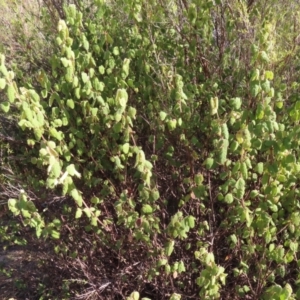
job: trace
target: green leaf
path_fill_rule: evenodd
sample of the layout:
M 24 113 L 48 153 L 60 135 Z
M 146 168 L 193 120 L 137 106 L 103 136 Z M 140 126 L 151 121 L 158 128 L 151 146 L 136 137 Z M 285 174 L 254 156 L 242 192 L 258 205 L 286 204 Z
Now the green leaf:
M 100 65 L 98 69 L 100 74 L 103 75 L 105 73 L 105 69 L 104 66 L 101 65 L 101 67 Z
M 73 88 L 74 88 L 78 87 L 79 81 L 78 77 L 76 76 L 74 76 L 73 79 Z
M 60 175 L 61 171 L 61 167 L 59 161 L 55 160 L 52 166 L 51 167 L 51 174 L 55 177 L 53 178 L 58 178 Z
M 66 169 L 68 173 L 72 176 L 75 176 L 79 178 L 81 177 L 81 175 L 76 169 L 74 165 L 75 164 L 70 164 L 72 165 L 69 165 Z
M 98 224 L 98 218 L 94 216 L 94 217 L 91 218 L 91 225 L 96 227 Z
M 191 228 L 194 228 L 195 226 L 195 217 L 193 216 L 188 216 L 187 219 L 188 226 Z
M 208 252 L 206 255 L 205 260 L 206 265 L 210 266 L 213 262 L 214 264 L 214 254 L 212 252 Z
M 82 72 L 81 75 L 83 83 L 86 83 L 89 79 L 88 75 L 86 74 L 88 73 Z
M 72 99 L 68 99 L 67 102 L 67 106 L 72 109 L 74 109 L 75 105 L 73 100 Z
M 8 85 L 7 91 L 8 99 L 10 103 L 13 103 L 15 99 L 15 89 L 13 85 L 11 84 L 12 85 Z
M 272 239 L 272 235 L 271 235 L 270 231 L 267 231 L 265 234 L 265 240 L 266 244 L 269 244 L 270 243 Z
M 97 197 L 93 196 L 95 197 L 92 197 L 91 201 L 94 205 L 95 204 L 101 203 L 101 200 Z
M 40 111 L 38 111 L 36 117 L 39 124 L 39 127 L 43 127 L 44 125 L 44 121 L 45 121 L 43 113 Z
M 284 300 L 287 299 L 289 299 L 291 296 L 293 292 L 293 290 L 290 284 L 286 283 L 285 288 L 284 286 L 285 296 Z
M 139 300 L 140 294 L 136 291 L 135 291 L 131 293 L 129 297 L 126 298 L 126 300 Z
M 260 56 L 259 56 L 262 62 L 266 62 L 265 63 L 269 62 L 269 57 L 265 51 L 261 51 Z
M 164 259 L 160 259 L 157 263 L 157 266 L 160 267 L 166 265 L 168 261 L 166 258 L 162 258 Z
M 89 49 L 89 43 L 85 37 L 83 39 L 83 47 L 87 52 Z
M 122 150 L 124 154 L 128 154 L 130 146 L 129 143 L 125 143 L 122 147 Z
M 121 113 L 117 111 L 115 115 L 114 114 L 114 118 L 116 122 L 120 122 L 122 118 L 122 113 Z M 121 127 L 121 124 L 120 125 Z
M 57 131 L 54 127 L 51 127 L 49 130 L 50 135 L 55 138 L 59 141 L 61 141 L 63 139 L 64 135 L 61 131 Z
M 60 233 L 57 231 L 52 229 L 51 232 L 51 234 L 52 238 L 57 239 L 61 238 L 60 237 Z
M 122 77 L 123 79 L 127 78 L 127 77 L 129 73 L 129 71 L 130 59 L 126 58 L 125 57 L 122 68 L 123 73 L 122 71 Z
M 6 85 L 6 80 L 2 78 L 0 78 L 0 89 L 4 89 Z
M 72 197 L 75 201 L 79 207 L 81 207 L 83 203 L 83 201 L 82 197 L 79 193 L 77 189 L 73 189 L 70 193 Z
M 245 182 L 243 178 L 239 178 L 236 183 L 235 185 L 237 198 L 242 199 L 244 197 L 245 191 Z
M 270 85 L 270 81 L 266 80 L 265 81 L 261 83 L 261 86 L 262 90 L 266 92 L 266 93 L 270 92 L 270 87 L 271 89 Z
M 159 113 L 161 121 L 164 121 L 167 116 L 167 113 L 166 113 L 162 111 Z
M 140 23 L 140 22 L 144 21 L 143 20 L 142 16 L 140 12 L 135 12 L 134 15 L 135 20 Z
M 173 293 L 170 298 L 169 300 L 181 300 L 181 295 L 176 293 Z
M 174 249 L 175 242 L 172 240 L 173 241 L 169 241 L 166 246 L 165 248 L 165 252 L 167 256 L 170 256 L 172 253 Z
M 118 56 L 120 53 L 119 49 L 116 45 L 113 49 L 113 54 L 116 56 Z
M 200 199 L 201 197 L 205 196 L 206 190 L 204 185 L 199 185 L 201 186 L 197 186 L 193 187 L 192 191 L 196 197 L 196 198 Z
M 254 81 L 259 80 L 260 76 L 260 71 L 259 69 L 255 69 L 255 70 L 251 72 L 251 79 L 249 80 Z
M 222 139 L 220 143 L 220 150 L 219 159 L 219 163 L 222 165 L 226 162 L 228 149 L 229 145 L 229 141 L 226 139 Z
M 279 285 L 276 284 L 272 286 L 267 289 L 263 296 L 265 297 L 262 299 L 268 300 L 266 299 L 278 299 L 278 295 L 280 300 L 280 296 L 282 293 L 282 287 Z
M 57 28 L 59 32 L 61 31 L 65 31 L 67 28 L 67 26 L 64 20 L 60 20 L 58 23 Z
M 260 175 L 263 174 L 264 169 L 264 165 L 263 162 L 259 162 L 256 167 L 255 169 Z
M 20 214 L 20 211 L 18 205 L 18 200 L 14 199 L 9 199 L 8 202 L 8 207 L 11 212 L 16 216 Z
M 190 22 L 190 23 L 194 25 L 197 19 L 197 6 L 193 3 L 191 3 L 188 9 L 188 18 Z
M 221 125 L 221 129 L 223 138 L 226 140 L 230 139 L 229 138 L 229 134 L 228 127 L 226 123 L 225 123 Z
M 72 65 L 71 61 L 66 58 L 62 57 L 64 58 L 61 58 L 61 61 L 64 67 L 66 68 Z
M 118 89 L 117 91 L 116 98 L 116 102 L 120 107 L 125 108 L 128 100 L 128 95 L 126 90 L 124 89 Z
M 186 271 L 185 266 L 183 261 L 181 260 L 178 264 L 178 272 L 181 273 Z
M 240 166 L 241 173 L 242 175 L 245 180 L 248 179 L 248 170 L 246 162 L 242 162 Z
M 33 202 L 32 201 L 28 201 L 27 204 L 27 209 L 31 212 L 36 212 L 37 210 Z
M 289 245 L 290 248 L 294 253 L 297 252 L 298 248 L 298 242 L 291 241 Z
M 276 103 L 275 103 L 277 108 L 281 109 L 282 108 L 284 103 L 282 102 L 284 101 L 276 101 Z
M 250 85 L 250 91 L 252 96 L 255 97 L 257 96 L 260 90 L 260 85 L 254 82 L 251 82 Z
M 195 184 L 198 186 L 200 186 L 202 183 L 204 179 L 203 175 L 200 173 L 198 174 L 196 174 L 194 180 L 195 180 Z
M 150 205 L 146 204 L 144 206 L 143 204 L 142 211 L 144 214 L 151 214 L 153 211 L 153 209 Z
M 89 219 L 90 217 L 91 219 L 91 209 L 87 207 L 86 206 L 83 210 Z
M 77 208 L 75 216 L 76 219 L 80 218 L 82 215 L 82 209 L 78 208 Z
M 165 272 L 168 276 L 170 274 L 171 270 L 171 266 L 168 264 L 166 264 L 165 267 Z
M 230 106 L 234 109 L 237 110 L 239 110 L 241 108 L 241 104 L 242 104 L 241 98 L 237 98 L 239 97 L 235 98 L 231 98 L 229 101 Z
M 234 152 L 238 149 L 239 145 L 239 144 L 235 139 L 230 146 L 231 153 L 232 152 Z
M 229 204 L 231 204 L 232 203 L 234 199 L 233 200 L 233 195 L 230 193 L 226 194 L 226 195 L 224 199 L 225 202 Z
M 170 131 L 172 131 L 176 128 L 177 122 L 177 120 L 176 119 L 172 119 L 168 121 L 167 124 Z
M 235 244 L 233 245 L 236 245 L 238 241 L 237 239 L 237 236 L 234 234 L 233 234 L 231 235 L 230 236 L 231 241 Z
M 0 72 L 5 76 L 9 75 L 8 74 L 7 67 L 6 69 L 5 65 L 1 64 L 0 67 Z
M 136 117 L 136 109 L 132 107 L 129 107 L 128 110 L 128 116 L 133 119 L 137 118 Z
M 6 102 L 2 102 L 0 105 L 3 112 L 7 113 L 10 109 L 10 104 L 7 100 Z
M 158 190 L 153 190 L 155 191 L 151 191 L 151 197 L 153 201 L 157 201 L 159 199 L 160 195 Z
M 207 158 L 204 163 L 204 165 L 205 165 L 207 169 L 211 169 L 214 163 L 214 159 L 212 158 Z
M 98 108 L 91 108 L 91 113 L 93 117 L 96 117 L 98 112 Z
M 210 114 L 212 115 L 217 114 L 219 105 L 219 102 L 218 97 L 214 97 L 210 99 Z
M 38 103 L 40 102 L 40 98 L 36 91 L 31 89 L 29 90 L 28 91 L 31 97 L 32 101 L 36 102 L 34 103 Z

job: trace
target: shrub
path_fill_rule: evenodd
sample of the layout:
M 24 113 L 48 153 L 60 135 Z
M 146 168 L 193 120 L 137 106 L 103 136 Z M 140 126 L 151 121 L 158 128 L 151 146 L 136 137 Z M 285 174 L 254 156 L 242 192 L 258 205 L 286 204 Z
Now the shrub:
M 283 43 L 284 26 L 292 26 L 291 20 L 278 19 L 284 4 L 253 3 L 248 7 L 241 1 L 226 3 L 196 0 L 186 3 L 150 1 L 129 1 L 99 2 L 89 6 L 82 2 L 67 7 L 65 20 L 59 20 L 56 41 L 58 49 L 50 59 L 51 71 L 40 69 L 34 84 L 18 85 L 14 72 L 8 71 L 2 54 L 0 87 L 7 92 L 7 100 L 1 103 L 2 110 L 9 114 L 11 108 L 16 110 L 24 143 L 16 151 L 21 151 L 23 159 L 20 163 L 26 173 L 27 183 L 20 195 L 7 201 L 11 212 L 22 220 L 23 224 L 35 229 L 37 237 L 51 238 L 58 258 L 65 257 L 65 267 L 71 275 L 70 286 L 83 297 L 128 297 L 132 299 L 149 296 L 154 299 L 178 299 L 182 296 L 216 300 L 222 297 L 294 299 L 299 292 L 295 275 L 298 270 L 299 209 L 297 199 L 299 105 L 297 96 L 298 84 L 290 78 L 297 78 L 298 72 L 289 61 L 298 54 L 295 32 L 287 36 L 288 42 Z M 30 187 L 34 191 L 52 191 L 53 200 L 31 196 L 26 190 Z M 279 37 L 275 37 L 275 30 L 280 24 Z

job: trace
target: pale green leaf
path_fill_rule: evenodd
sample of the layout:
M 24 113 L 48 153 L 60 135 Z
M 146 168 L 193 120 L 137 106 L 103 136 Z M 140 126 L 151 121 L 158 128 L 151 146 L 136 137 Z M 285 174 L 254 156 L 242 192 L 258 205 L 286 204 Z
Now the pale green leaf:
M 74 109 L 75 105 L 73 100 L 72 99 L 68 99 L 67 102 L 67 106 L 72 109 Z
M 6 80 L 2 78 L 0 78 L 0 89 L 4 89 L 6 85 Z
M 1 108 L 3 112 L 7 113 L 10 109 L 10 103 L 6 101 L 7 102 L 2 102 L 0 105 Z
M 166 246 L 165 248 L 165 252 L 167 256 L 170 256 L 172 253 L 174 249 L 175 242 L 172 240 L 173 241 L 169 241 Z
M 8 85 L 7 89 L 7 93 L 8 99 L 10 103 L 13 103 L 15 99 L 15 89 L 13 85 L 11 84 L 12 85 Z
M 79 178 L 81 177 L 81 175 L 76 169 L 74 165 L 75 164 L 70 164 L 72 165 L 69 165 L 66 169 L 68 173 L 72 176 L 75 176 Z
M 153 212 L 153 208 L 148 204 L 145 204 L 144 206 L 143 204 L 142 211 L 144 214 L 151 214 Z

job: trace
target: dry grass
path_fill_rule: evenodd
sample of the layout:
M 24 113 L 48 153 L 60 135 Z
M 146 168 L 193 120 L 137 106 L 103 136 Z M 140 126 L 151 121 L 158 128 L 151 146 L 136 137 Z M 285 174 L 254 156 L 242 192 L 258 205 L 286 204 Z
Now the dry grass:
M 17 4 L 10 2 L 6 2 L 2 1 L 0 5 L 0 16 L 1 14 L 0 23 L 0 34 L 2 50 L 11 55 L 15 54 L 22 46 L 23 48 L 22 42 L 26 42 L 26 38 L 29 41 L 35 33 L 36 29 L 40 25 L 39 23 L 41 8 L 41 3 L 38 1 L 34 1 L 26 0 Z
M 6 56 L 6 60 L 8 64 L 15 63 L 20 71 L 29 71 L 33 68 L 40 68 L 39 64 L 43 63 L 46 57 L 48 57 L 53 47 L 51 36 L 51 30 L 54 34 L 55 23 L 52 19 L 51 29 L 44 27 L 50 26 L 50 19 L 48 23 L 43 20 L 43 0 L 23 0 L 25 1 L 12 2 L 0 2 L 0 52 L 3 52 Z

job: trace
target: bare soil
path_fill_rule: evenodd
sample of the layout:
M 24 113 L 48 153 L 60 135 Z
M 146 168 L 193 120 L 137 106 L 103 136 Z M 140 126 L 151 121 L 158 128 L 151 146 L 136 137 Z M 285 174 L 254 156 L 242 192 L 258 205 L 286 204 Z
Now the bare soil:
M 5 250 L 0 250 L 0 300 L 33 300 L 38 287 L 38 280 L 39 278 L 43 280 L 45 278 L 41 262 L 43 259 L 43 253 L 36 249 L 31 249 L 27 246 L 13 246 L 4 251 Z

